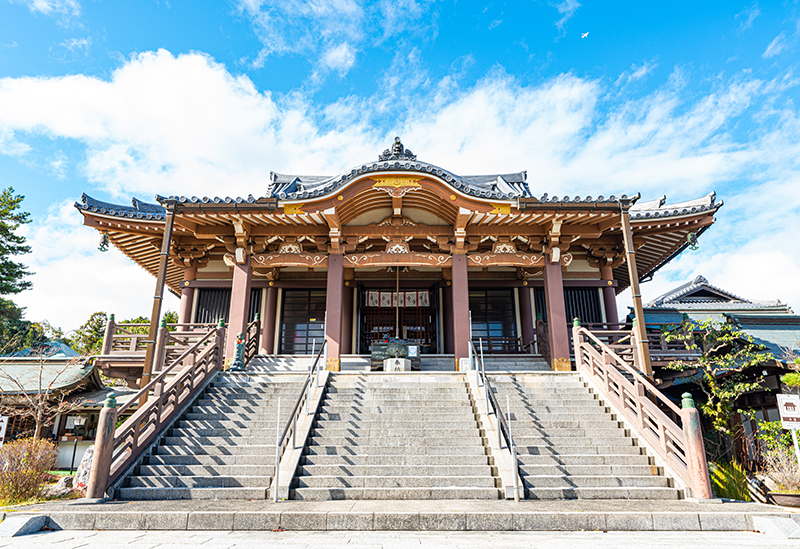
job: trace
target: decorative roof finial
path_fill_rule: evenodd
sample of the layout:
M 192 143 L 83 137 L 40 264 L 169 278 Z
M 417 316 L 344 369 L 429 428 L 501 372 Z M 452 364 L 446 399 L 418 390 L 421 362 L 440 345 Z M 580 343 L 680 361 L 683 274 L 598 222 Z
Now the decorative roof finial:
M 404 147 L 399 136 L 394 139 L 391 149 L 386 149 L 383 153 L 379 155 L 379 161 L 394 160 L 416 160 L 416 156 L 409 150 L 404 148 Z

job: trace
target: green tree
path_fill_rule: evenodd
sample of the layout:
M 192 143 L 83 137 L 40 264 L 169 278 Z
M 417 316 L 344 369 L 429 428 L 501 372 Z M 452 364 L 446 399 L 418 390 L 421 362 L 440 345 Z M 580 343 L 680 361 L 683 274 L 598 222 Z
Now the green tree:
M 696 361 L 680 360 L 671 362 L 666 368 L 682 371 L 695 370 L 697 383 L 707 398 L 699 403 L 700 410 L 709 419 L 716 434 L 717 441 L 707 440 L 707 450 L 714 457 L 732 456 L 734 434 L 731 422 L 734 402 L 745 393 L 762 388 L 763 378 L 748 382 L 742 372 L 773 359 L 772 355 L 754 343 L 752 338 L 729 323 L 720 323 L 710 319 L 702 322 L 685 321 L 681 324 L 665 331 L 664 336 L 667 341 L 683 343 L 686 349 L 700 354 Z
M 13 260 L 17 256 L 31 252 L 30 247 L 26 245 L 26 238 L 14 232 L 22 225 L 29 223 L 30 219 L 29 213 L 18 210 L 25 196 L 14 194 L 14 189 L 9 187 L 0 192 L 0 295 L 16 294 L 31 287 L 32 283 L 24 278 L 30 274 L 25 265 Z
M 101 351 L 106 327 L 108 320 L 108 315 L 103 311 L 93 313 L 87 321 L 77 329 L 73 333 L 71 337 L 71 345 L 80 354 L 86 356 L 100 353 Z

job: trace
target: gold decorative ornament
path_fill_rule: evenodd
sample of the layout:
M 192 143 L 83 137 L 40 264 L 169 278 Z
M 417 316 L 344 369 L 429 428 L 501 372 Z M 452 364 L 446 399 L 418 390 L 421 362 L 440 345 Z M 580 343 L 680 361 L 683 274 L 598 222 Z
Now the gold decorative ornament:
M 510 215 L 511 211 L 511 204 L 496 204 L 492 203 L 491 205 L 494 209 L 489 212 L 491 214 L 506 215 Z
M 346 281 L 344 282 L 345 286 L 350 286 L 350 281 Z
M 449 286 L 451 285 L 451 281 L 447 280 L 449 281 L 446 281 L 446 285 Z
M 338 201 L 342 201 L 344 199 L 343 195 L 338 195 L 337 198 Z
M 304 206 L 304 202 L 300 204 L 284 204 L 283 207 L 285 215 L 291 215 L 304 214 L 307 212 L 302 211 L 302 207 Z
M 269 286 L 274 286 L 274 281 L 270 281 L 269 284 Z
M 456 200 L 456 196 L 455 194 L 451 194 L 450 197 L 451 200 Z

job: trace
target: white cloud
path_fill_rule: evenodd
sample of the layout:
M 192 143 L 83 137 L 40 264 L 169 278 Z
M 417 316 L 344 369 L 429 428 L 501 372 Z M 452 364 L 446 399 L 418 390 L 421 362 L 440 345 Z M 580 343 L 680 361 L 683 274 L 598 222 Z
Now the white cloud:
M 334 174 L 376 157 L 397 134 L 421 159 L 464 174 L 526 170 L 534 194 L 603 195 L 642 192 L 646 200 L 667 193 L 670 202 L 697 197 L 715 189 L 726 202 L 716 226 L 701 238 L 702 256 L 695 252 L 672 262 L 656 279 L 672 285 L 699 273 L 748 297 L 767 279 L 779 298 L 800 305 L 800 292 L 792 282 L 779 282 L 780 269 L 749 265 L 770 259 L 786 273 L 796 272 L 800 261 L 784 249 L 800 229 L 800 194 L 800 115 L 793 103 L 776 100 L 797 84 L 792 76 L 764 82 L 746 73 L 717 83 L 704 93 L 686 89 L 687 76 L 676 70 L 669 82 L 651 94 L 634 99 L 598 82 L 568 74 L 524 86 L 498 70 L 470 87 L 459 87 L 454 79 L 431 83 L 423 72 L 409 94 L 393 86 L 370 98 L 350 97 L 317 108 L 298 92 L 283 98 L 259 91 L 248 78 L 234 75 L 201 53 L 175 56 L 163 50 L 135 55 L 107 79 L 82 76 L 0 79 L 0 153 L 27 159 L 39 155 L 28 141 L 44 137 L 69 142 L 73 156 L 49 158 L 55 171 L 69 161 L 70 171 L 81 170 L 89 182 L 88 194 L 110 195 L 125 203 L 132 195 L 151 200 L 153 194 L 260 196 L 268 191 L 268 172 Z M 152 289 L 153 279 L 115 252 L 95 253 L 97 232 L 79 226 L 80 214 L 63 205 L 31 229 L 36 290 L 18 296 L 32 319 L 46 318 L 67 328 L 77 326 L 94 308 L 138 314 Z M 76 292 L 64 292 L 58 280 L 65 280 Z M 742 123 L 753 130 L 731 132 Z
M 380 46 L 387 39 L 406 33 L 417 35 L 424 33 L 433 25 L 433 18 L 427 16 L 433 0 L 386 0 L 370 3 L 359 0 L 238 0 L 239 11 L 249 18 L 263 47 L 252 63 L 260 68 L 270 56 L 286 54 L 301 54 L 315 61 L 312 73 L 315 80 L 321 78 L 328 72 L 335 72 L 342 76 L 355 64 L 355 51 Z
M 147 298 L 153 295 L 155 280 L 113 247 L 104 254 L 97 250 L 99 234 L 82 226 L 82 217 L 75 211 L 72 199 L 55 204 L 44 219 L 36 220 L 33 225 L 23 228 L 34 253 L 22 259 L 35 274 L 30 278 L 35 288 L 17 295 L 13 300 L 19 305 L 27 308 L 26 318 L 37 320 L 45 319 L 55 326 L 68 330 L 75 329 L 97 311 L 115 313 L 119 319 L 148 314 L 153 302 Z M 170 294 L 164 301 L 164 309 L 178 310 L 179 300 Z
M 353 47 L 346 42 L 329 48 L 324 54 L 322 59 L 324 67 L 328 70 L 336 72 L 343 77 L 351 68 L 355 65 L 356 53 Z
M 777 36 L 773 39 L 762 54 L 762 58 L 767 59 L 775 56 L 779 54 L 787 48 L 788 44 L 786 38 L 786 32 L 784 31 Z
M 552 4 L 563 17 L 555 23 L 559 30 L 563 30 L 567 22 L 575 13 L 581 5 L 575 0 L 563 0 L 555 4 Z
M 81 11 L 80 3 L 76 0 L 10 0 L 10 3 L 25 4 L 32 13 L 40 13 L 47 16 L 56 17 L 64 21 L 68 20 L 79 15 Z
M 749 29 L 751 29 L 754 21 L 761 13 L 758 2 L 754 2 L 753 4 L 745 8 L 740 12 L 735 15 L 735 20 L 739 21 L 739 32 Z

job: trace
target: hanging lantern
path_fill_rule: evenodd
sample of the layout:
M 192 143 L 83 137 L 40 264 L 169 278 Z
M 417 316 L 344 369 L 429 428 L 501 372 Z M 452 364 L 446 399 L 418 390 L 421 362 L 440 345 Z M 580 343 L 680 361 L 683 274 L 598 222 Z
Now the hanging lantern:
M 693 233 L 688 233 L 686 238 L 688 243 L 691 250 L 697 250 L 699 249 L 697 237 L 697 234 L 692 232 Z
M 102 233 L 100 238 L 100 242 L 98 248 L 99 252 L 107 252 L 109 248 L 109 237 L 107 233 Z

